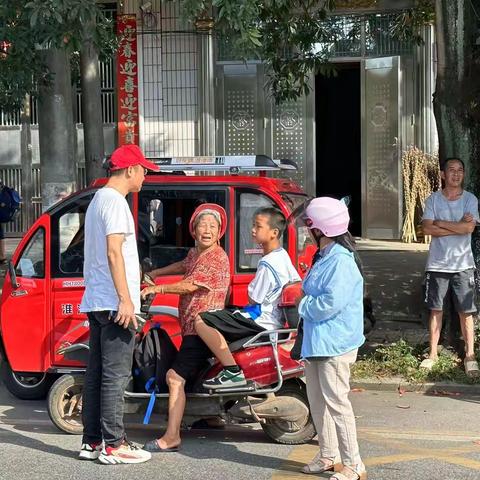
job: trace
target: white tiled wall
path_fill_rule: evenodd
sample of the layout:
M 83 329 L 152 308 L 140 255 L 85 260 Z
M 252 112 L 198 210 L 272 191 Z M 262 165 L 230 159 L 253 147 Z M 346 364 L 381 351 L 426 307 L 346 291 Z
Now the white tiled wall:
M 162 6 L 160 0 L 153 0 L 152 5 L 152 13 L 155 17 L 155 22 L 142 25 L 142 18 L 137 9 L 139 29 L 138 44 L 140 123 L 140 144 L 148 157 L 178 156 L 194 156 L 197 150 L 198 136 L 197 130 L 198 116 L 197 53 L 197 36 L 193 33 L 183 33 L 188 29 L 179 18 L 178 4 L 170 1 Z M 131 13 L 136 10 L 131 0 L 128 4 Z

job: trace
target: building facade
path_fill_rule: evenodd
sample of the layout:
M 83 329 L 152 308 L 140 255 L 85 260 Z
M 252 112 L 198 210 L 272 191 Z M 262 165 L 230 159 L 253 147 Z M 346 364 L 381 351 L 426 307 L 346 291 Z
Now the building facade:
M 265 154 L 275 158 L 286 158 L 296 161 L 299 167 L 294 179 L 311 195 L 352 196 L 353 233 L 370 238 L 397 239 L 401 236 L 402 209 L 401 151 L 411 144 L 429 153 L 436 151 L 436 135 L 431 103 L 434 80 L 434 44 L 431 28 L 424 29 L 424 45 L 419 47 L 393 40 L 390 31 L 395 13 L 389 10 L 390 2 L 363 2 L 367 8 L 345 9 L 329 19 L 335 26 L 336 35 L 329 46 L 332 62 L 337 66 L 337 75 L 332 78 L 311 75 L 312 93 L 297 101 L 276 105 L 265 88 L 266 78 L 265 66 L 259 61 L 244 61 L 224 42 L 213 35 L 208 21 L 191 27 L 182 20 L 177 2 L 127 0 L 118 6 L 116 12 L 122 43 L 112 83 L 117 96 L 115 101 L 116 139 L 112 122 L 105 126 L 109 151 L 118 143 L 137 142 L 149 157 Z M 396 2 L 396 7 L 412 2 Z

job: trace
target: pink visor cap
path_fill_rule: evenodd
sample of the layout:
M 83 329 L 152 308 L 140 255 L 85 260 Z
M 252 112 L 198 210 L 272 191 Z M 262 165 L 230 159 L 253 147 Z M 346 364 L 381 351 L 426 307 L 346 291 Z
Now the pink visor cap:
M 311 229 L 316 228 L 322 232 L 327 237 L 334 237 L 347 233 L 350 220 L 348 209 L 344 202 L 330 197 L 319 197 L 312 200 L 306 209 L 305 214 L 306 226 Z

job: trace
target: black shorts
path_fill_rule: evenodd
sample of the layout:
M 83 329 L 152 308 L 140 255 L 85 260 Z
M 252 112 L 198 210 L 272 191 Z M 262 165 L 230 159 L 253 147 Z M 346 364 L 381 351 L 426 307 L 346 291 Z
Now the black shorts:
M 220 310 L 200 313 L 200 316 L 207 325 L 214 328 L 220 332 L 228 343 L 231 343 L 238 340 L 254 336 L 266 330 L 253 320 L 245 317 L 239 313 L 233 313 L 233 310 L 223 309 L 225 310 Z
M 455 273 L 426 271 L 425 294 L 425 301 L 429 310 L 443 311 L 444 299 L 450 286 L 453 296 L 455 310 L 460 313 L 473 313 L 477 311 L 475 304 L 475 288 L 474 269 L 469 269 L 464 271 Z
M 206 367 L 208 358 L 212 357 L 212 354 L 210 350 L 200 337 L 196 335 L 188 335 L 183 338 L 180 348 L 172 365 L 171 368 L 173 370 L 187 382 L 194 380 L 197 375 Z

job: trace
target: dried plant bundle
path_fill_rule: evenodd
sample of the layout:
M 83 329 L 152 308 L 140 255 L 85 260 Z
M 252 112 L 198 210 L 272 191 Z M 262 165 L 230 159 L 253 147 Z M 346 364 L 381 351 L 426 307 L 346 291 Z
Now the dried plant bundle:
M 416 147 L 410 147 L 403 153 L 402 158 L 403 191 L 404 197 L 404 220 L 402 232 L 402 241 L 406 243 L 416 242 L 418 240 L 417 233 L 417 227 L 420 223 L 424 208 L 426 199 L 435 191 L 441 187 L 440 167 L 439 166 L 438 156 L 426 154 Z M 425 243 L 431 242 L 429 236 L 422 235 Z

